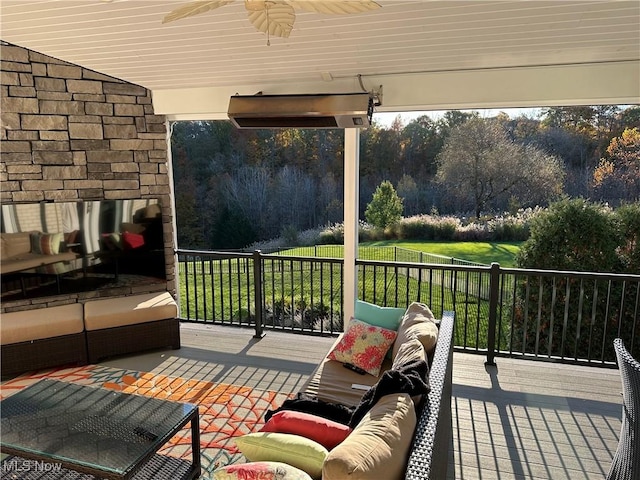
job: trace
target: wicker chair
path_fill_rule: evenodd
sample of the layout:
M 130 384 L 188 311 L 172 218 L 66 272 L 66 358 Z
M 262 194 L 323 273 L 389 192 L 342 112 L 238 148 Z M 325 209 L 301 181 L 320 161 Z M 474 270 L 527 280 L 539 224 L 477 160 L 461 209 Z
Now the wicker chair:
M 612 480 L 640 480 L 640 362 L 636 361 L 626 349 L 621 339 L 617 338 L 613 342 L 622 381 L 623 393 L 623 404 L 622 425 L 619 442 L 607 479 Z

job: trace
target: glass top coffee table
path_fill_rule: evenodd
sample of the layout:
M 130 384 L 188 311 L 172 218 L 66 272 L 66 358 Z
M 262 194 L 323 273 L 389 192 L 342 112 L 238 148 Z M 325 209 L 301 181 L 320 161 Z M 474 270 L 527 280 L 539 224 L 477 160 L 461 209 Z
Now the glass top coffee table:
M 14 456 L 6 458 L 2 465 L 2 478 L 36 478 L 32 469 L 55 471 L 57 466 L 62 469 L 59 476 L 42 478 L 70 478 L 141 479 L 160 479 L 177 480 L 197 478 L 200 474 L 199 414 L 197 405 L 188 404 L 122 393 L 100 388 L 77 385 L 54 380 L 41 380 L 0 402 L 1 426 L 0 451 Z M 189 422 L 191 423 L 192 446 L 192 462 L 155 453 Z

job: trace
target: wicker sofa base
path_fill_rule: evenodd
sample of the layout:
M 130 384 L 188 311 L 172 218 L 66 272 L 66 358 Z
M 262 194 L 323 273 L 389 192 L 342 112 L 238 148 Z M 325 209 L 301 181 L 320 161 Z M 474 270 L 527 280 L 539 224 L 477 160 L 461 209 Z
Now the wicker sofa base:
M 111 328 L 86 331 L 88 358 L 90 363 L 96 363 L 105 358 L 114 356 L 167 347 L 174 349 L 180 349 L 180 337 L 179 322 L 177 318 L 161 320 Z
M 440 325 L 439 334 L 434 355 L 429 374 L 429 381 L 431 389 L 427 397 L 415 430 L 412 445 L 405 476 L 405 480 L 435 480 L 447 478 L 450 444 L 452 436 L 452 415 L 451 404 L 452 386 L 454 334 L 454 323 L 455 317 L 453 312 L 444 312 Z
M 0 348 L 1 358 L 1 376 L 5 377 L 19 374 L 24 372 L 69 364 L 84 365 L 88 363 L 87 347 L 84 332 L 80 333 L 30 341 L 4 345 Z

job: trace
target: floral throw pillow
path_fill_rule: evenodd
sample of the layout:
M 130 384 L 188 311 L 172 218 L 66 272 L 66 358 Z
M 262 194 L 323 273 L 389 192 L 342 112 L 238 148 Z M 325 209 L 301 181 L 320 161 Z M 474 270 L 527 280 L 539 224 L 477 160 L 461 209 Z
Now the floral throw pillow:
M 378 376 L 383 362 L 387 352 L 392 345 L 397 335 L 395 331 L 372 325 L 354 318 L 352 318 L 349 323 L 347 329 L 334 349 L 329 353 L 328 358 L 343 363 L 351 364 L 362 369 L 373 376 Z
M 223 467 L 213 472 L 213 480 L 311 480 L 311 477 L 303 471 L 290 465 L 280 462 L 274 462 L 266 461 L 264 462 L 253 462 L 242 464 L 234 464 Z

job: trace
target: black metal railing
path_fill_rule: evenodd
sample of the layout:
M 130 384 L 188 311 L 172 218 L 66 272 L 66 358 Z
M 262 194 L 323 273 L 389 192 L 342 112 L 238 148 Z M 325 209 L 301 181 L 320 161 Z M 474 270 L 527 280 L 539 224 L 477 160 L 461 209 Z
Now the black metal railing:
M 356 262 L 358 275 L 358 298 L 380 305 L 404 307 L 415 301 L 427 304 L 438 318 L 446 309 L 456 312 L 455 350 L 485 354 L 489 363 L 493 363 L 495 356 L 517 356 L 544 360 L 603 365 L 615 365 L 612 338 L 621 337 L 634 355 L 640 354 L 640 275 L 626 275 L 505 268 L 497 264 L 489 266 L 405 261 L 396 250 L 394 261 L 359 258 Z M 261 336 L 264 329 L 277 329 L 307 334 L 332 335 L 341 332 L 343 327 L 343 259 L 276 254 L 219 252 L 180 250 L 178 254 L 180 301 L 180 316 L 183 321 L 214 323 L 251 327 Z

